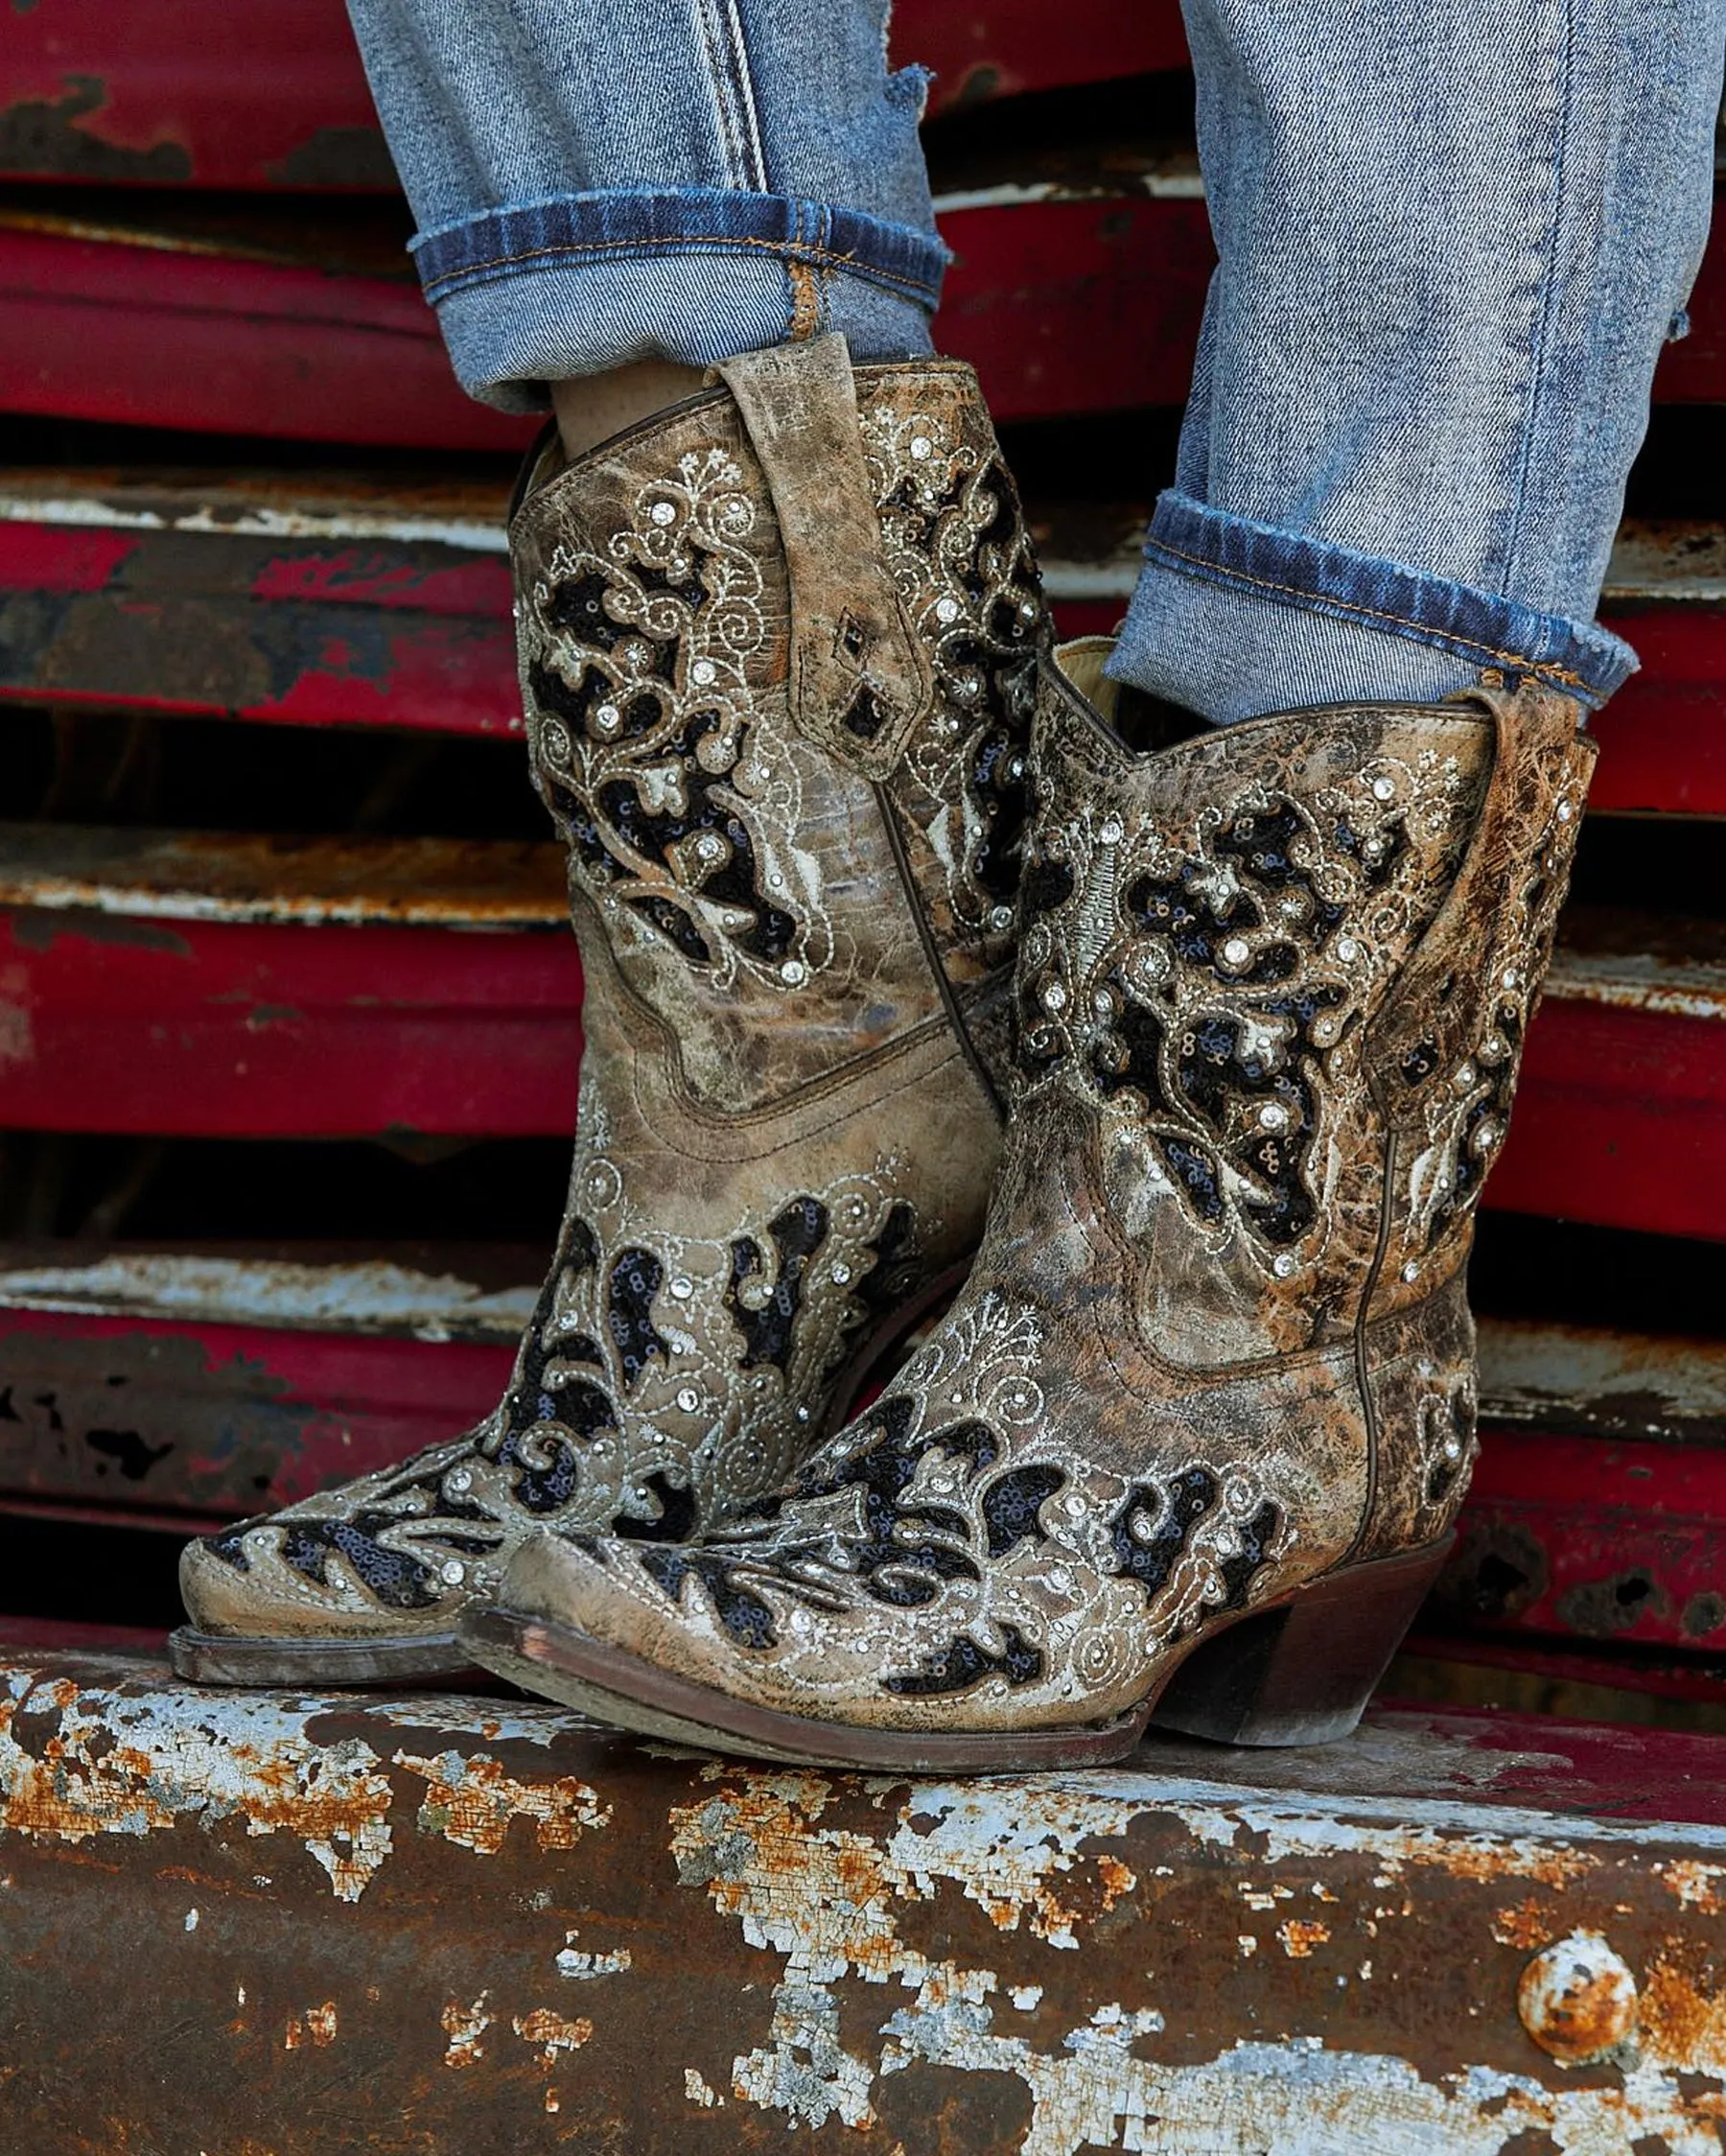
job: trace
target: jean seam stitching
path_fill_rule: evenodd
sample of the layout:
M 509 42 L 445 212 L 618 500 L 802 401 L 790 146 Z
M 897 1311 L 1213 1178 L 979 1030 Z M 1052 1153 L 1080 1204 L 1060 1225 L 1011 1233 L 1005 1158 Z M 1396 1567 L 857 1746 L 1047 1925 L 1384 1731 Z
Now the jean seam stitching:
M 689 233 L 673 240 L 562 242 L 510 254 L 491 257 L 428 277 L 423 285 L 427 297 L 433 298 L 438 289 L 489 272 L 567 256 L 604 253 L 622 257 L 673 255 L 682 247 L 711 246 L 726 250 L 757 251 L 806 261 L 814 268 L 848 271 L 933 302 L 938 287 L 913 276 L 887 270 L 855 255 L 789 241 L 760 239 L 748 236 Z
M 1598 693 L 1586 676 L 1552 661 L 1539 661 L 1454 631 L 1434 629 L 1408 616 L 1391 614 L 1351 601 L 1220 565 L 1204 556 L 1188 553 L 1160 539 L 1146 544 L 1147 558 L 1161 556 L 1201 571 L 1219 582 L 1231 582 L 1294 599 L 1314 608 L 1320 605 L 1401 632 L 1415 631 L 1418 637 L 1444 636 L 1449 642 L 1523 670 Z
M 1573 0 L 1561 0 L 1562 35 L 1561 73 L 1557 86 L 1559 105 L 1557 134 L 1551 164 L 1549 231 L 1541 267 L 1540 300 L 1533 330 L 1515 486 L 1503 568 L 1504 585 L 1513 581 L 1523 539 L 1536 433 L 1545 400 L 1544 389 L 1554 311 L 1570 131 L 1574 121 L 1577 27 Z

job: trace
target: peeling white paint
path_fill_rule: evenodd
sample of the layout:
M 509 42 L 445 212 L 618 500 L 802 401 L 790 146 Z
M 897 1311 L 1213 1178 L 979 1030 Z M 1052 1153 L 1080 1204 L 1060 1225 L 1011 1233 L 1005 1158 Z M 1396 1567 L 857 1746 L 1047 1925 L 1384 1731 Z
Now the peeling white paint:
M 1156 2000 L 1110 2001 L 1049 2043 L 997 2028 L 998 2016 L 1036 1987 L 1002 1988 L 995 1971 L 930 1959 L 901 1936 L 904 1907 L 957 1890 L 1005 1933 L 1024 1930 L 1049 1951 L 1070 1950 L 1108 1897 L 1107 1844 L 1148 1809 L 1179 1819 L 1201 1846 L 1230 1849 L 1250 1833 L 1255 1866 L 1341 1851 L 1380 1861 L 1386 1886 L 1412 1867 L 1445 1867 L 1459 1875 L 1560 1881 L 1630 1857 L 1643 1828 L 1496 1807 L 1405 1799 L 1391 1820 L 1386 1804 L 1336 1803 L 1127 1773 L 898 1788 L 897 1823 L 884 1842 L 821 1823 L 829 1790 L 819 1775 L 735 1780 L 732 1790 L 672 1814 L 673 1848 L 685 1883 L 701 1885 L 750 1944 L 784 1959 L 764 2041 L 735 2059 L 732 2093 L 798 2125 L 869 2127 L 882 2077 L 922 2065 L 1016 2076 L 1031 2094 L 1032 2121 L 1017 2156 L 1075 2156 L 1092 2146 L 1187 2156 L 1495 2156 L 1517 2133 L 1547 2134 L 1562 2156 L 1624 2156 L 1631 2135 L 1664 2136 L 1671 2156 L 1718 2156 L 1717 2138 L 1680 2087 L 1678 2073 L 1715 2072 L 1714 2029 L 1664 2056 L 1651 2047 L 1620 2083 L 1549 2090 L 1538 2079 L 1465 2066 L 1431 2081 L 1397 2057 L 1328 2050 L 1318 2038 L 1233 2045 L 1203 2064 L 1165 2065 L 1155 2055 L 1165 2011 Z M 837 1986 L 844 1980 L 897 1986 L 915 1995 L 883 2019 L 864 2051 L 842 2044 Z M 1277 1935 L 1297 1959 L 1329 1942 L 1326 1925 L 1291 1916 Z M 1292 1890 L 1276 1881 L 1262 1898 L 1276 1907 Z M 1695 1829 L 1709 1847 L 1722 1845 L 1717 1830 Z M 870 1785 L 883 1803 L 892 1784 Z
M 560 1975 L 572 1980 L 589 1980 L 625 1972 L 633 1966 L 633 1957 L 627 1948 L 598 1954 L 579 1949 L 574 1945 L 579 1933 L 572 1929 L 566 1932 L 566 1946 L 555 1956 L 555 1965 Z
M 444 2063 L 449 2068 L 462 2069 L 478 2063 L 484 2054 L 483 2036 L 496 2019 L 489 2009 L 490 1991 L 486 1990 L 465 2007 L 457 2001 L 452 2001 L 442 2009 L 441 2022 L 447 2040 Z
M 242 1824 L 249 1837 L 282 1836 L 300 1844 L 328 1876 L 337 1899 L 357 1902 L 394 1848 L 394 1793 L 387 1764 L 423 1778 L 427 1788 L 414 1823 L 420 1831 L 481 1854 L 496 1853 L 514 1820 L 528 1820 L 541 1849 L 559 1849 L 606 1825 L 612 1814 L 588 1784 L 571 1775 L 523 1783 L 486 1752 L 385 1755 L 358 1737 L 314 1737 L 307 1726 L 321 1716 L 352 1708 L 343 1700 L 243 1692 L 198 1694 L 196 1715 L 187 1714 L 185 1695 L 170 1690 L 130 1695 L 61 1681 L 36 1686 L 32 1670 L 0 1669 L 0 1833 L 71 1844 L 108 1835 L 142 1837 L 182 1825 Z M 499 1743 L 531 1729 L 539 1742 L 572 1725 L 556 1711 L 485 1714 L 476 1701 L 472 1708 Z M 431 1702 L 393 1704 L 398 1722 L 409 1727 L 455 1720 Z M 52 1739 L 37 1749 L 25 1741 L 32 1716 L 51 1718 Z

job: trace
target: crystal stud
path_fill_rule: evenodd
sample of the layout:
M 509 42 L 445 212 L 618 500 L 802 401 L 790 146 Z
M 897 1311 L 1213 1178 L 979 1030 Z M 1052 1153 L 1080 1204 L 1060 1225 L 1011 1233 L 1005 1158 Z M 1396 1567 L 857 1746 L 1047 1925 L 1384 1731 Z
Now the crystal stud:
M 1401 1270 L 1401 1277 L 1406 1283 L 1413 1283 L 1419 1277 L 1421 1268 L 1416 1260 L 1409 1259 L 1403 1266 Z
M 1296 1261 L 1291 1254 L 1283 1253 L 1276 1255 L 1272 1262 L 1272 1271 L 1279 1277 L 1285 1278 L 1293 1275 L 1295 1269 Z
M 687 1386 L 679 1389 L 675 1396 L 676 1404 L 684 1413 L 693 1413 L 700 1407 L 700 1394 L 694 1387 Z
M 790 986 L 800 985 L 805 976 L 805 968 L 802 962 L 793 958 L 785 961 L 780 969 L 781 979 Z
M 958 619 L 961 610 L 958 602 L 950 597 L 944 597 L 936 602 L 935 611 L 936 619 L 944 624 L 949 624 Z
M 1392 780 L 1382 776 L 1373 782 L 1371 790 L 1375 798 L 1381 802 L 1388 802 L 1394 798 L 1395 788 Z
M 1113 845 L 1119 842 L 1123 835 L 1123 825 L 1119 817 L 1111 816 L 1104 821 L 1099 830 L 1099 837 L 1105 845 Z
M 445 1585 L 455 1586 L 461 1584 L 466 1577 L 466 1566 L 460 1561 L 454 1558 L 445 1562 L 441 1567 L 440 1576 Z
M 1227 940 L 1223 946 L 1222 954 L 1224 961 L 1234 968 L 1244 966 L 1250 957 L 1250 947 L 1243 938 L 1235 937 Z
M 665 527 L 670 525 L 675 519 L 676 511 L 672 503 L 662 500 L 653 504 L 649 512 L 652 521 L 656 526 Z
M 687 1277 L 682 1275 L 673 1277 L 669 1283 L 669 1292 L 676 1301 L 687 1301 L 693 1295 L 693 1282 Z

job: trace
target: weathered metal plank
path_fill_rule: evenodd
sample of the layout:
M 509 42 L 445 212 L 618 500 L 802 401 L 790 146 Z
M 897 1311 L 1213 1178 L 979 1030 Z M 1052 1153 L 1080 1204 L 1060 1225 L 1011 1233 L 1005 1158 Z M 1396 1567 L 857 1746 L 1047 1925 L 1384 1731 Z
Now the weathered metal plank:
M 340 0 L 298 0 L 292 16 L 249 26 L 220 0 L 40 0 L 12 26 L 0 62 L 0 176 L 224 188 L 392 190 L 396 182 Z M 937 69 L 932 110 L 970 105 L 994 97 L 1180 65 L 1187 57 L 1174 0 L 1122 10 L 1111 0 L 991 0 L 959 9 L 931 0 L 899 0 L 893 28 L 896 54 Z
M 307 2156 L 333 2144 L 437 2156 L 560 2148 L 719 2156 L 797 2143 L 813 2150 L 1072 2156 L 1094 2146 L 1222 2156 L 1388 2148 L 1491 2156 L 1547 2148 L 1694 2155 L 1714 2147 L 1726 2095 L 1726 1978 L 1717 1954 L 1726 1858 L 1715 1743 L 1551 1723 L 1379 1713 L 1345 1746 L 1282 1759 L 1160 1744 L 1108 1773 L 940 1785 L 751 1769 L 615 1740 L 548 1708 L 495 1699 L 350 1699 L 188 1693 L 145 1665 L 29 1658 L 0 1679 L 0 1861 L 9 1955 L 0 2026 L 11 2147 L 27 2156 L 142 2147 Z M 1578 1955 L 1598 1980 L 1563 1994 Z
M 162 909 L 142 894 L 98 885 L 99 904 L 67 905 L 64 880 L 50 904 L 0 907 L 0 1120 L 21 1128 L 216 1135 L 367 1135 L 389 1130 L 488 1136 L 566 1134 L 572 1126 L 579 1048 L 580 967 L 568 932 L 483 932 L 479 915 L 444 927 L 382 925 L 439 913 L 437 897 L 405 887 L 226 901 L 252 920 L 221 919 L 222 901 L 187 892 Z M 320 910 L 367 924 L 320 930 L 281 923 Z M 518 902 L 502 891 L 484 907 L 493 919 Z M 542 886 L 535 871 L 521 904 L 534 902 Z M 532 855 L 534 849 L 501 847 L 500 855 Z
M 1709 1445 L 1686 1446 L 1497 1430 L 1488 1435 L 1474 1480 L 1457 1551 L 1434 1595 L 1431 1621 L 1601 1643 L 1686 1649 L 1719 1655 L 1726 1651 L 1726 1449 Z
M 560 1135 L 570 1128 L 578 1043 L 579 965 L 571 938 L 555 931 L 564 908 L 554 848 L 422 841 L 281 841 L 82 832 L 52 826 L 13 831 L 14 867 L 0 874 L 0 1120 L 23 1128 L 240 1135 L 363 1135 L 392 1128 L 467 1135 Z M 1726 1162 L 1726 933 L 1716 926 L 1573 909 L 1528 1053 L 1521 1110 L 1488 1196 L 1495 1206 L 1664 1233 L 1720 1236 Z M 311 936 L 315 923 L 356 924 Z
M 13 1306 L 0 1312 L 0 1505 L 80 1507 L 201 1531 L 211 1522 L 288 1503 L 346 1477 L 393 1463 L 455 1434 L 494 1407 L 508 1381 L 512 1349 L 494 1341 L 435 1337 L 436 1320 L 421 1327 L 418 1338 L 287 1328 L 256 1318 L 250 1323 L 59 1314 Z
M 0 352 L 0 406 L 21 411 L 268 436 L 450 448 L 519 445 L 525 427 L 462 397 L 449 373 L 431 314 L 409 281 L 330 257 L 331 240 L 271 230 L 267 247 L 226 228 L 157 230 L 119 214 L 103 223 L 39 215 L 0 219 L 0 296 L 9 331 Z M 1214 260 L 1204 204 L 1155 173 L 1106 197 L 1036 183 L 957 198 L 941 222 L 954 254 L 937 331 L 945 349 L 975 363 L 997 417 L 1018 419 L 1179 403 L 1186 393 L 1204 293 Z M 1657 399 L 1709 402 L 1726 393 L 1726 270 L 1717 246 L 1705 262 L 1691 302 L 1692 336 L 1668 348 L 1655 381 Z
M 493 734 L 520 734 L 499 484 L 412 488 L 346 476 L 235 475 L 199 482 L 97 473 L 12 473 L 0 488 L 0 691 L 21 700 L 188 713 L 227 713 L 268 721 Z M 1604 750 L 1593 798 L 1597 808 L 1726 814 L 1726 580 L 1720 527 L 1694 522 L 1626 524 L 1608 583 L 1608 621 L 1637 643 L 1646 667 L 1597 722 Z M 1065 634 L 1108 630 L 1123 612 L 1136 573 L 1138 515 L 1130 509 L 1038 512 L 1048 585 Z

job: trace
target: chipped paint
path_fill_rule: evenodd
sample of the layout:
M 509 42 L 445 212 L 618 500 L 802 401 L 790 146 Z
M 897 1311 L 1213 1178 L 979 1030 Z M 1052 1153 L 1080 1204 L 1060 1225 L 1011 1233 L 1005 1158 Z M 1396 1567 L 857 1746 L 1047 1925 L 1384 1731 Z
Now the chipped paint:
M 1456 1810 L 1414 1800 L 1400 1823 L 1335 1816 L 1346 1807 L 1255 1802 L 1231 1790 L 1226 1816 L 1192 1784 L 1127 1774 L 924 1787 L 899 1802 L 896 1825 L 876 1841 L 822 1821 L 830 1788 L 820 1776 L 772 1775 L 673 1814 L 672 1845 L 684 1882 L 701 1885 L 752 1946 L 783 1958 L 764 2042 L 734 2060 L 733 2096 L 805 2126 L 870 2127 L 887 2078 L 920 2064 L 1016 2076 L 1030 2093 L 1033 2116 L 1020 2156 L 1070 2156 L 1089 2145 L 1227 2155 L 1354 2146 L 1496 2156 L 1515 2131 L 1543 2132 L 1576 2156 L 1621 2146 L 1608 2136 L 1630 2109 L 1679 2156 L 1717 2149 L 1699 2134 L 1675 2074 L 1707 2071 L 1726 2010 L 1668 1980 L 1672 1999 L 1624 2089 L 1551 2094 L 1532 2078 L 1471 2068 L 1428 2080 L 1401 2059 L 1327 2050 L 1321 2042 L 1236 2043 L 1201 2066 L 1164 2067 L 1143 2051 L 1165 2023 L 1160 2005 L 1108 2001 L 1051 2044 L 996 2028 L 1001 2004 L 1020 2001 L 994 1970 L 932 1957 L 906 1942 L 901 1922 L 912 1907 L 955 1888 L 1005 1934 L 1023 1930 L 1046 1949 L 1074 1949 L 1108 1894 L 1093 1843 L 1123 1836 L 1147 1807 L 1181 1820 L 1199 1844 L 1233 1852 L 1250 1835 L 1256 1870 L 1327 1849 L 1372 1856 L 1386 1884 L 1411 1866 L 1437 1868 L 1463 1882 L 1517 1877 L 1558 1886 L 1574 1881 L 1640 1830 L 1575 1821 L 1592 1849 L 1572 1848 L 1509 1808 L 1489 1807 L 1460 1838 Z M 847 1978 L 909 1990 L 916 1996 L 885 2020 L 873 2056 L 843 2043 L 838 1989 Z M 1291 1917 L 1277 1932 L 1289 1958 L 1304 1961 L 1332 1936 L 1328 1925 Z M 1275 1884 L 1243 1898 L 1276 1906 Z
M 501 1849 L 512 1819 L 531 1819 L 541 1849 L 571 1848 L 583 1832 L 607 1824 L 611 1814 L 587 1784 L 570 1776 L 529 1785 L 505 1773 L 495 1758 L 469 1757 L 451 1749 L 433 1758 L 420 1758 L 398 1750 L 393 1763 L 426 1778 L 427 1793 L 416 1819 L 421 1831 L 445 1836 L 451 1842 L 492 1856 Z
M 189 1824 L 208 1830 L 235 1821 L 251 1837 L 284 1836 L 299 1842 L 325 1873 L 337 1899 L 357 1903 L 395 1847 L 397 1793 L 386 1769 L 390 1765 L 425 1782 L 414 1823 L 420 1833 L 484 1856 L 499 1853 L 513 1819 L 530 1819 L 539 1848 L 563 1851 L 610 1820 L 610 1811 L 586 1782 L 567 1775 L 529 1785 L 508 1774 L 490 1754 L 448 1752 L 426 1758 L 400 1748 L 387 1757 L 356 1736 L 319 1740 L 311 1728 L 324 1703 L 254 1694 L 196 1693 L 196 1713 L 177 1712 L 174 1695 L 132 1697 L 62 1679 L 38 1689 L 26 1672 L 12 1671 L 0 1683 L 0 1830 L 35 1840 L 75 1844 L 103 1836 L 145 1837 Z M 397 1702 L 392 1711 L 410 1725 L 424 1727 L 437 1711 Z M 525 1718 L 503 1714 L 488 1719 L 499 1739 L 508 1739 Z
M 351 1699 L 205 1694 L 50 1663 L 0 1685 L 0 1835 L 17 2028 L 6 2100 L 27 2134 L 67 2101 L 83 2105 L 74 2147 L 268 2145 L 275 2156 L 318 2156 L 306 2078 L 337 2070 L 355 2138 L 393 2147 L 406 2119 L 428 2148 L 537 2147 L 550 2117 L 584 2144 L 752 2156 L 798 2130 L 877 2156 L 936 2146 L 1058 2156 L 1107 2146 L 1165 2156 L 1502 2156 L 1506 2144 L 1557 2156 L 1715 2156 L 1726 2111 L 1726 2007 L 1712 1904 L 1726 1886 L 1726 1834 L 1705 1740 L 1377 1712 L 1347 1745 L 1271 1757 L 1159 1742 L 1123 1769 L 947 1784 L 764 1769 L 615 1739 L 556 1709 L 485 1697 Z M 1580 2072 L 1531 2042 L 1516 2013 L 1517 1985 L 1531 1955 L 1588 1932 L 1620 1960 L 1640 2003 L 1638 2039 Z M 184 2074 L 138 2075 L 129 2034 L 152 1986 L 172 1987 Z M 363 1892 L 342 1894 L 311 1841 L 371 1826 L 390 1837 Z M 61 1981 L 67 1929 L 98 1922 L 107 1981 Z M 1664 1786 L 1690 1816 L 1618 1816 Z M 113 1955 L 144 1911 L 151 1956 Z M 69 2057 L 106 2076 L 86 2099 Z
M 496 2017 L 487 2009 L 491 1992 L 485 1991 L 465 2007 L 459 2001 L 451 2001 L 445 2005 L 441 2017 L 441 2024 L 448 2040 L 444 2057 L 445 2066 L 454 2069 L 466 2069 L 478 2064 L 484 2055 L 483 2038 Z
M 48 825 L 0 824 L 0 904 L 43 912 L 232 925 L 396 926 L 484 932 L 564 929 L 568 922 L 567 870 L 562 847 L 547 842 L 353 837 L 292 840 L 267 835 L 179 833 Z
M 336 2041 L 338 2026 L 338 2008 L 335 2001 L 330 2001 L 289 2019 L 284 2034 L 284 2049 L 290 2051 L 307 2047 L 324 2048 Z M 242 1990 L 239 2004 L 245 2005 L 245 1996 Z
M 555 1956 L 555 1964 L 560 1976 L 574 1980 L 588 1980 L 624 1973 L 632 1967 L 633 1959 L 628 1948 L 597 1953 L 576 1948 L 577 1931 L 567 1932 L 565 1947 Z
M 337 1333 L 404 1333 L 433 1342 L 457 1336 L 513 1345 L 531 1313 L 536 1289 L 528 1285 L 488 1291 L 451 1273 L 428 1273 L 384 1260 L 318 1265 L 283 1261 L 154 1253 L 104 1256 L 84 1264 L 18 1264 L 0 1269 L 0 1308 L 240 1324 Z
M 594 2034 L 594 2023 L 584 2018 L 569 2019 L 543 2005 L 514 2018 L 511 2025 L 516 2035 L 527 2044 L 540 2050 L 542 2060 L 548 2067 L 555 2065 L 560 2053 L 572 2052 L 587 2043 Z

